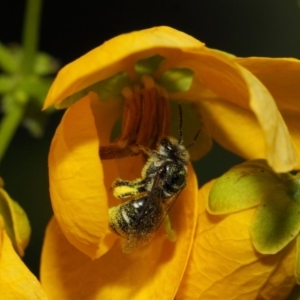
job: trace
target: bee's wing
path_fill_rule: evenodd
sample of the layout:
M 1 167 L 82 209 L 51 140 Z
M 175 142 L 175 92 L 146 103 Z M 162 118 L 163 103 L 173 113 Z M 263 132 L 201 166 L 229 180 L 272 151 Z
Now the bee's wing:
M 155 232 L 159 227 L 163 221 L 167 214 L 170 209 L 175 202 L 181 192 L 181 190 L 176 193 L 167 199 L 163 197 L 163 189 L 160 182 L 159 178 L 159 174 L 156 174 L 152 188 L 150 192 L 143 199 L 145 202 L 143 208 L 137 217 L 135 224 L 132 228 L 137 228 L 137 230 L 132 230 L 128 235 L 123 245 L 123 252 L 130 252 L 137 247 L 148 244 Z
M 175 194 L 170 197 L 171 198 L 164 199 L 162 204 L 163 212 L 162 211 L 160 222 L 158 224 L 157 228 L 159 227 L 165 218 L 169 211 L 176 201 L 182 190 L 180 190 Z
M 148 193 L 147 202 L 144 206 L 137 220 L 139 223 L 142 218 L 143 218 L 145 213 L 147 210 L 151 205 L 155 206 L 160 209 L 159 214 L 157 215 L 157 219 L 156 226 L 153 231 L 157 230 L 159 226 L 160 226 L 167 214 L 170 209 L 176 201 L 178 197 L 183 189 L 183 188 L 178 191 L 168 198 L 165 198 L 163 195 L 164 191 L 159 178 L 159 174 L 160 172 L 158 171 L 154 179 L 153 185 L 151 191 Z M 163 164 L 160 169 L 164 169 L 164 165 Z

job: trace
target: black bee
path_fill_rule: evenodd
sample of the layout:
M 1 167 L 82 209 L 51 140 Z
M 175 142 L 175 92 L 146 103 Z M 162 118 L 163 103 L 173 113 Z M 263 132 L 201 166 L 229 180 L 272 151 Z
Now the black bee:
M 179 133 L 179 140 L 171 137 L 164 137 L 159 140 L 156 150 L 142 149 L 149 157 L 145 165 L 142 170 L 141 177 L 133 181 L 129 181 L 118 179 L 112 185 L 114 196 L 121 199 L 133 197 L 132 199 L 124 203 L 109 209 L 109 217 L 110 227 L 118 234 L 126 239 L 123 248 L 124 252 L 129 252 L 137 247 L 148 243 L 166 216 L 168 212 L 186 185 L 187 179 L 187 165 L 190 160 L 189 154 L 187 148 L 194 143 L 200 131 L 198 131 L 192 143 L 186 147 L 183 144 L 182 129 L 182 110 L 179 103 L 180 122 Z

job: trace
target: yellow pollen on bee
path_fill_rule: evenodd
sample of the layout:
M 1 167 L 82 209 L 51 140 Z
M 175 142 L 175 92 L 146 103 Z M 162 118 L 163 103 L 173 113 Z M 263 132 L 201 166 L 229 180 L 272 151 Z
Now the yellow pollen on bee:
M 131 196 L 135 195 L 139 193 L 137 188 L 136 187 L 124 186 L 116 186 L 115 188 L 114 186 L 113 193 L 114 197 L 119 198 L 123 198 L 127 196 L 127 195 L 131 195 Z

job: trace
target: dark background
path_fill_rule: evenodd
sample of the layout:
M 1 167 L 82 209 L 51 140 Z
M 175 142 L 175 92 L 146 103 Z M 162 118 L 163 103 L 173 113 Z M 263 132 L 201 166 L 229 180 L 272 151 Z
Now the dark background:
M 40 50 L 47 52 L 60 60 L 61 65 L 65 65 L 105 41 L 119 34 L 160 25 L 167 25 L 190 34 L 207 44 L 207 46 L 229 52 L 239 56 L 300 57 L 300 9 L 296 0 L 187 0 L 183 1 L 173 0 L 138 0 L 128 1 L 124 0 L 96 1 L 44 0 L 40 34 Z M 28 214 L 32 227 L 32 237 L 24 259 L 29 268 L 38 276 L 40 254 L 44 230 L 52 214 L 48 190 L 47 155 L 51 140 L 62 113 L 58 112 L 52 116 L 48 123 L 44 137 L 40 139 L 33 139 L 22 127 L 18 130 L 0 167 L 0 176 L 4 178 L 6 189 L 14 199 L 18 201 Z M 15 0 L 1 0 L 0 41 L 4 43 L 20 42 L 22 29 L 25 1 Z M 215 145 L 212 152 L 203 159 L 195 164 L 200 185 L 215 177 L 219 176 L 231 166 L 243 160 Z

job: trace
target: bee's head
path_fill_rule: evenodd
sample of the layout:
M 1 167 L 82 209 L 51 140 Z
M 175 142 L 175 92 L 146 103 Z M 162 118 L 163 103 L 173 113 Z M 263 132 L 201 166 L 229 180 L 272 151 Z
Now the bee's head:
M 158 149 L 160 154 L 174 160 L 179 160 L 183 162 L 183 163 L 187 163 L 189 160 L 189 154 L 185 146 L 180 143 L 177 139 L 170 137 L 164 137 L 160 140 Z

